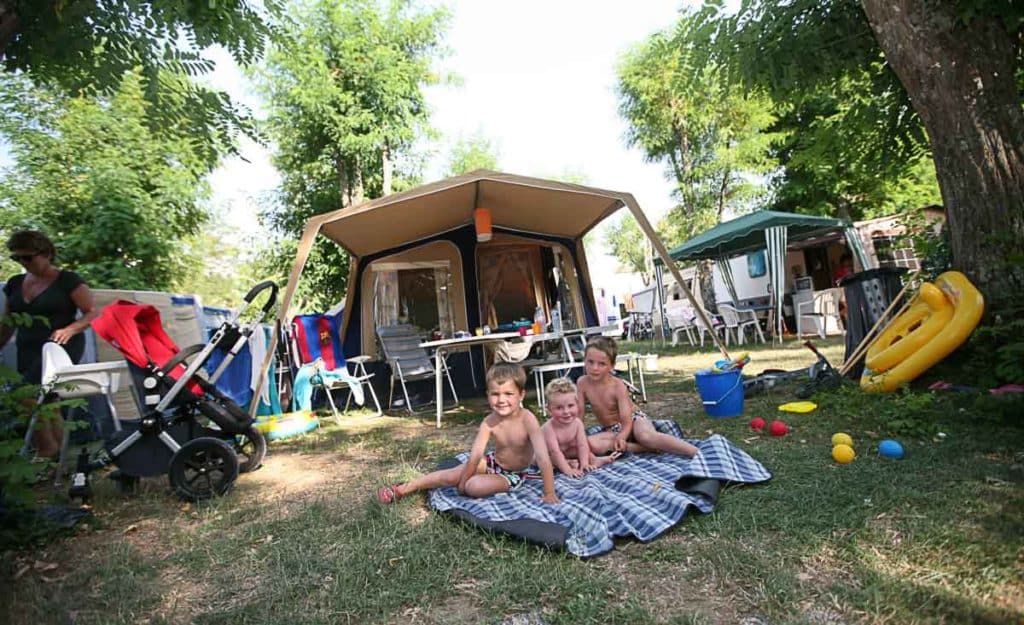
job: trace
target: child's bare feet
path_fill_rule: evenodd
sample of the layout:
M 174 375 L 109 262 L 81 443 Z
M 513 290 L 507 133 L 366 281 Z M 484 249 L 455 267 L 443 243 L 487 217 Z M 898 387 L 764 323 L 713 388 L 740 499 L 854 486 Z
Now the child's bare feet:
M 378 501 L 383 504 L 390 504 L 397 501 L 405 495 L 400 490 L 401 484 L 395 484 L 393 485 L 387 486 L 380 488 L 377 492 Z
M 615 461 L 622 455 L 621 452 L 614 452 L 606 456 L 593 456 L 593 465 L 598 468 L 602 467 Z

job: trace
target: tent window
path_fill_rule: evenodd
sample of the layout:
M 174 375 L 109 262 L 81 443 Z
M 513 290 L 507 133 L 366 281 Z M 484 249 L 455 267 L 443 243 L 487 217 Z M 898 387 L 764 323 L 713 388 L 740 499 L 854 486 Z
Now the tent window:
M 375 280 L 374 293 L 374 312 L 376 328 L 398 324 L 411 324 L 427 334 L 438 332 L 449 337 L 453 331 L 450 295 L 451 277 L 449 263 L 445 261 L 412 263 L 382 263 L 373 267 Z
M 756 278 L 765 276 L 767 272 L 766 259 L 766 250 L 759 250 L 759 251 L 748 253 L 746 257 L 747 261 L 748 277 L 751 278 Z

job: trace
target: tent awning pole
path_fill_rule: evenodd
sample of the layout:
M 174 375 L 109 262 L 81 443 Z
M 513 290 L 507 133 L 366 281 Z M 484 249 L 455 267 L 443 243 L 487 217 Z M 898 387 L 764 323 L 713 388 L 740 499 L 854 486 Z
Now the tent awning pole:
M 667 249 L 632 196 L 627 194 L 623 199 L 627 206 L 655 249 L 663 263 L 670 271 L 680 286 L 702 321 L 709 330 L 714 327 L 703 308 L 698 305 L 690 290 L 687 286 L 676 264 L 669 254 Z M 710 335 L 725 359 L 731 359 L 722 340 L 715 332 L 711 330 Z
M 263 383 L 266 378 L 276 351 L 280 330 L 289 318 L 289 308 L 305 264 L 308 259 L 313 244 L 322 224 L 317 220 L 311 220 L 306 226 L 300 239 L 295 259 L 290 273 L 289 279 L 279 304 L 277 323 L 272 333 L 267 352 L 261 367 L 261 372 L 254 388 L 254 398 L 259 398 Z M 249 410 L 250 417 L 254 418 L 259 405 L 259 401 L 252 401 Z

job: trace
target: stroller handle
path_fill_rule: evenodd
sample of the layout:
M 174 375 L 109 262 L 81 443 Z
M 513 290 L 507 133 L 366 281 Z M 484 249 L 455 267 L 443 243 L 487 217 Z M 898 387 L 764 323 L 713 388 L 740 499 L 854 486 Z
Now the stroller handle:
M 264 314 L 269 312 L 275 306 L 278 288 L 275 282 L 268 280 L 260 283 L 251 288 L 249 292 L 243 298 L 247 304 L 251 303 L 257 295 L 268 288 L 272 289 L 269 297 L 263 308 Z

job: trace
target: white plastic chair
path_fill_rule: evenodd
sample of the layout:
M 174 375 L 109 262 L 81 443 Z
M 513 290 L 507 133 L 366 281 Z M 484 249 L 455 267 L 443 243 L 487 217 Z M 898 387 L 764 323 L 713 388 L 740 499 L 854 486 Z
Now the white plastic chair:
M 48 396 L 56 395 L 59 399 L 76 399 L 99 395 L 104 396 L 111 414 L 114 431 L 121 431 L 121 424 L 112 398 L 120 388 L 121 380 L 121 373 L 128 373 L 127 364 L 123 361 L 116 361 L 82 364 L 75 364 L 63 347 L 53 342 L 46 342 L 42 349 L 41 380 L 41 391 L 37 402 L 41 405 Z M 37 421 L 39 411 L 35 410 L 31 419 L 24 439 L 23 454 L 28 451 Z M 68 441 L 68 432 L 65 428 L 56 475 L 56 483 L 60 482 Z
M 706 334 L 713 332 L 723 337 L 726 342 L 728 338 L 725 334 L 725 325 L 720 316 L 712 314 L 705 309 L 704 314 L 707 319 L 711 321 L 713 327 L 709 329 L 704 324 L 700 316 L 696 317 L 694 321 L 694 328 L 699 335 L 700 347 L 703 348 Z
M 678 308 L 666 309 L 666 319 L 672 338 L 672 345 L 677 346 L 681 335 L 685 334 L 691 346 L 695 346 L 696 342 L 694 334 L 695 326 L 693 320 L 693 316 L 688 316 L 689 309 Z
M 797 334 L 802 337 L 805 333 L 804 326 L 805 320 L 815 321 L 816 327 L 816 332 L 823 340 L 826 336 L 829 319 L 834 319 L 836 328 L 843 328 L 839 308 L 839 304 L 842 294 L 842 288 L 830 288 L 815 293 L 812 300 L 798 303 L 796 312 Z
M 762 343 L 766 342 L 765 338 L 761 329 L 759 321 L 754 311 L 741 311 L 730 305 L 726 304 L 718 304 L 719 311 L 726 321 L 726 328 L 732 328 L 738 340 L 738 344 L 744 344 L 746 329 L 752 327 L 754 331 L 752 338 L 756 336 Z

